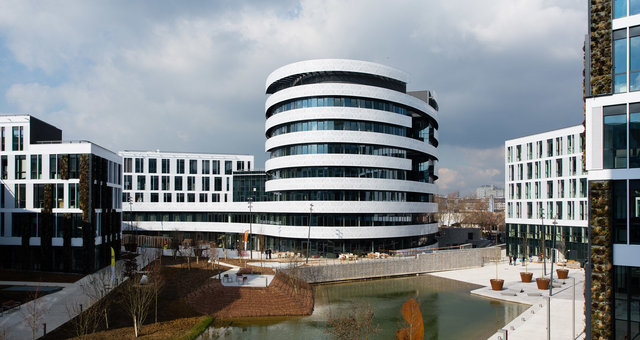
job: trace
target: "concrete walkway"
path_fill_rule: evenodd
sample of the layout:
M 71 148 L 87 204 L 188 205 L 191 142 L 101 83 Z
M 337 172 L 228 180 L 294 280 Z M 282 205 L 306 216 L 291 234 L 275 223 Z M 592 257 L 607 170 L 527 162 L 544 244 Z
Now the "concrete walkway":
M 219 261 L 219 265 L 224 266 L 231 267 L 231 269 L 221 273 L 220 276 L 222 285 L 230 287 L 268 287 L 271 283 L 275 275 L 273 275 L 243 274 L 248 279 L 245 281 L 239 280 L 237 274 L 240 269 L 240 267 Z M 218 274 L 210 278 L 218 279 Z M 228 275 L 228 278 L 225 278 L 225 275 Z
M 107 266 L 71 284 L 65 283 L 10 281 L 3 281 L 9 283 L 0 283 L 1 284 L 36 286 L 55 286 L 64 287 L 60 291 L 46 295 L 21 305 L 19 309 L 3 313 L 0 319 L 0 335 L 7 339 L 32 339 L 32 330 L 27 321 L 27 317 L 30 311 L 37 311 L 43 316 L 37 320 L 36 338 L 42 337 L 44 333 L 44 324 L 46 324 L 46 331 L 50 332 L 76 316 L 79 304 L 83 304 L 83 310 L 89 307 L 94 303 L 87 295 L 83 287 L 88 285 L 95 279 L 102 277 L 110 278 L 111 274 L 111 267 Z M 143 266 L 142 254 L 136 258 L 139 269 Z M 116 265 L 116 270 L 124 266 L 124 261 L 118 261 Z
M 546 339 L 547 333 L 547 301 L 545 297 L 549 297 L 549 291 L 538 290 L 535 282 L 535 278 L 542 276 L 542 264 L 533 263 L 528 265 L 528 271 L 534 273 L 534 279 L 533 283 L 521 283 L 519 272 L 524 271 L 524 266 L 510 266 L 506 261 L 498 264 L 498 278 L 504 279 L 503 291 L 492 291 L 488 281 L 496 276 L 496 268 L 495 264 L 489 264 L 484 267 L 435 273 L 431 275 L 467 282 L 483 286 L 484 287 L 471 291 L 472 294 L 494 299 L 530 305 L 530 308 L 503 327 L 508 333 L 508 339 Z M 553 295 L 551 299 L 551 339 L 572 339 L 572 321 L 575 323 L 575 339 L 585 339 L 583 331 L 585 326 L 584 307 L 584 269 L 569 269 L 569 280 L 558 280 L 554 273 L 554 282 Z M 572 320 L 573 280 L 575 278 L 575 318 Z M 500 333 L 496 333 L 491 339 L 499 339 Z M 547 262 L 547 273 L 550 273 L 550 266 Z

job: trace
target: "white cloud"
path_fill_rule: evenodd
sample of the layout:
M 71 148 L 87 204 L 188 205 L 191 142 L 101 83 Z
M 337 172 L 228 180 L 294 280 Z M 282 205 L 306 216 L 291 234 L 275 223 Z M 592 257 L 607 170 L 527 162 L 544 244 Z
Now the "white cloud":
M 200 3 L 196 4 L 69 1 L 61 3 L 9 0 L 0 3 L 0 42 L 14 60 L 30 70 L 25 81 L 7 85 L 0 110 L 29 112 L 63 129 L 65 138 L 90 139 L 110 149 L 163 149 L 256 154 L 258 164 L 264 160 L 264 80 L 272 70 L 287 63 L 310 58 L 351 58 L 369 60 L 400 68 L 410 75 L 409 89 L 434 89 L 440 96 L 440 188 L 471 190 L 476 185 L 496 183 L 503 172 L 501 145 L 506 138 L 545 130 L 551 121 L 566 127 L 571 119 L 558 114 L 581 110 L 580 79 L 582 52 L 578 50 L 586 30 L 586 9 L 582 1 L 504 0 L 489 2 L 465 1 L 319 1 Z M 528 106 L 533 92 L 536 96 L 536 105 Z

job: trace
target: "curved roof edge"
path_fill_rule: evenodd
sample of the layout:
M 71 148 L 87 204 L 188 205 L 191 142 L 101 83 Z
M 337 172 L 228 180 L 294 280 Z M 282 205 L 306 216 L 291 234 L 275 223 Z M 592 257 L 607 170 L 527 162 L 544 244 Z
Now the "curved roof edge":
M 279 80 L 293 75 L 310 72 L 327 71 L 339 71 L 354 72 L 381 76 L 397 80 L 402 82 L 407 83 L 408 79 L 408 75 L 404 72 L 388 66 L 371 62 L 365 61 L 346 59 L 315 59 L 292 63 L 281 67 L 272 72 L 267 78 L 265 86 L 265 92 L 270 85 Z

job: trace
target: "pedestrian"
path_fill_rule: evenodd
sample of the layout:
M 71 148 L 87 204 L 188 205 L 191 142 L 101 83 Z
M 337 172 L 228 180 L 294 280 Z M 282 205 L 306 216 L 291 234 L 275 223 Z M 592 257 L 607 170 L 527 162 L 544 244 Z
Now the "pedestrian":
M 513 256 L 509 255 L 509 265 L 512 265 L 512 257 Z

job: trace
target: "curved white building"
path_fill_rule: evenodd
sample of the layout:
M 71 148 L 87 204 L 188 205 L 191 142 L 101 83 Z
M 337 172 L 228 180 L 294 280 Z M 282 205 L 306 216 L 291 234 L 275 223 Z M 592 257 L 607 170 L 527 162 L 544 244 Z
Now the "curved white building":
M 438 207 L 434 202 L 438 137 L 437 100 L 430 91 L 406 92 L 407 74 L 389 67 L 364 61 L 327 59 L 298 62 L 277 69 L 267 78 L 265 113 L 266 150 L 270 156 L 265 165 L 267 174 L 266 191 L 275 202 L 267 202 L 271 227 L 265 226 L 264 231 L 267 236 L 273 236 L 268 230 L 277 225 L 279 243 L 286 242 L 286 248 L 305 249 L 310 215 L 311 219 L 311 253 L 330 253 L 346 251 L 373 251 L 416 247 L 433 243 L 438 224 L 432 218 Z

